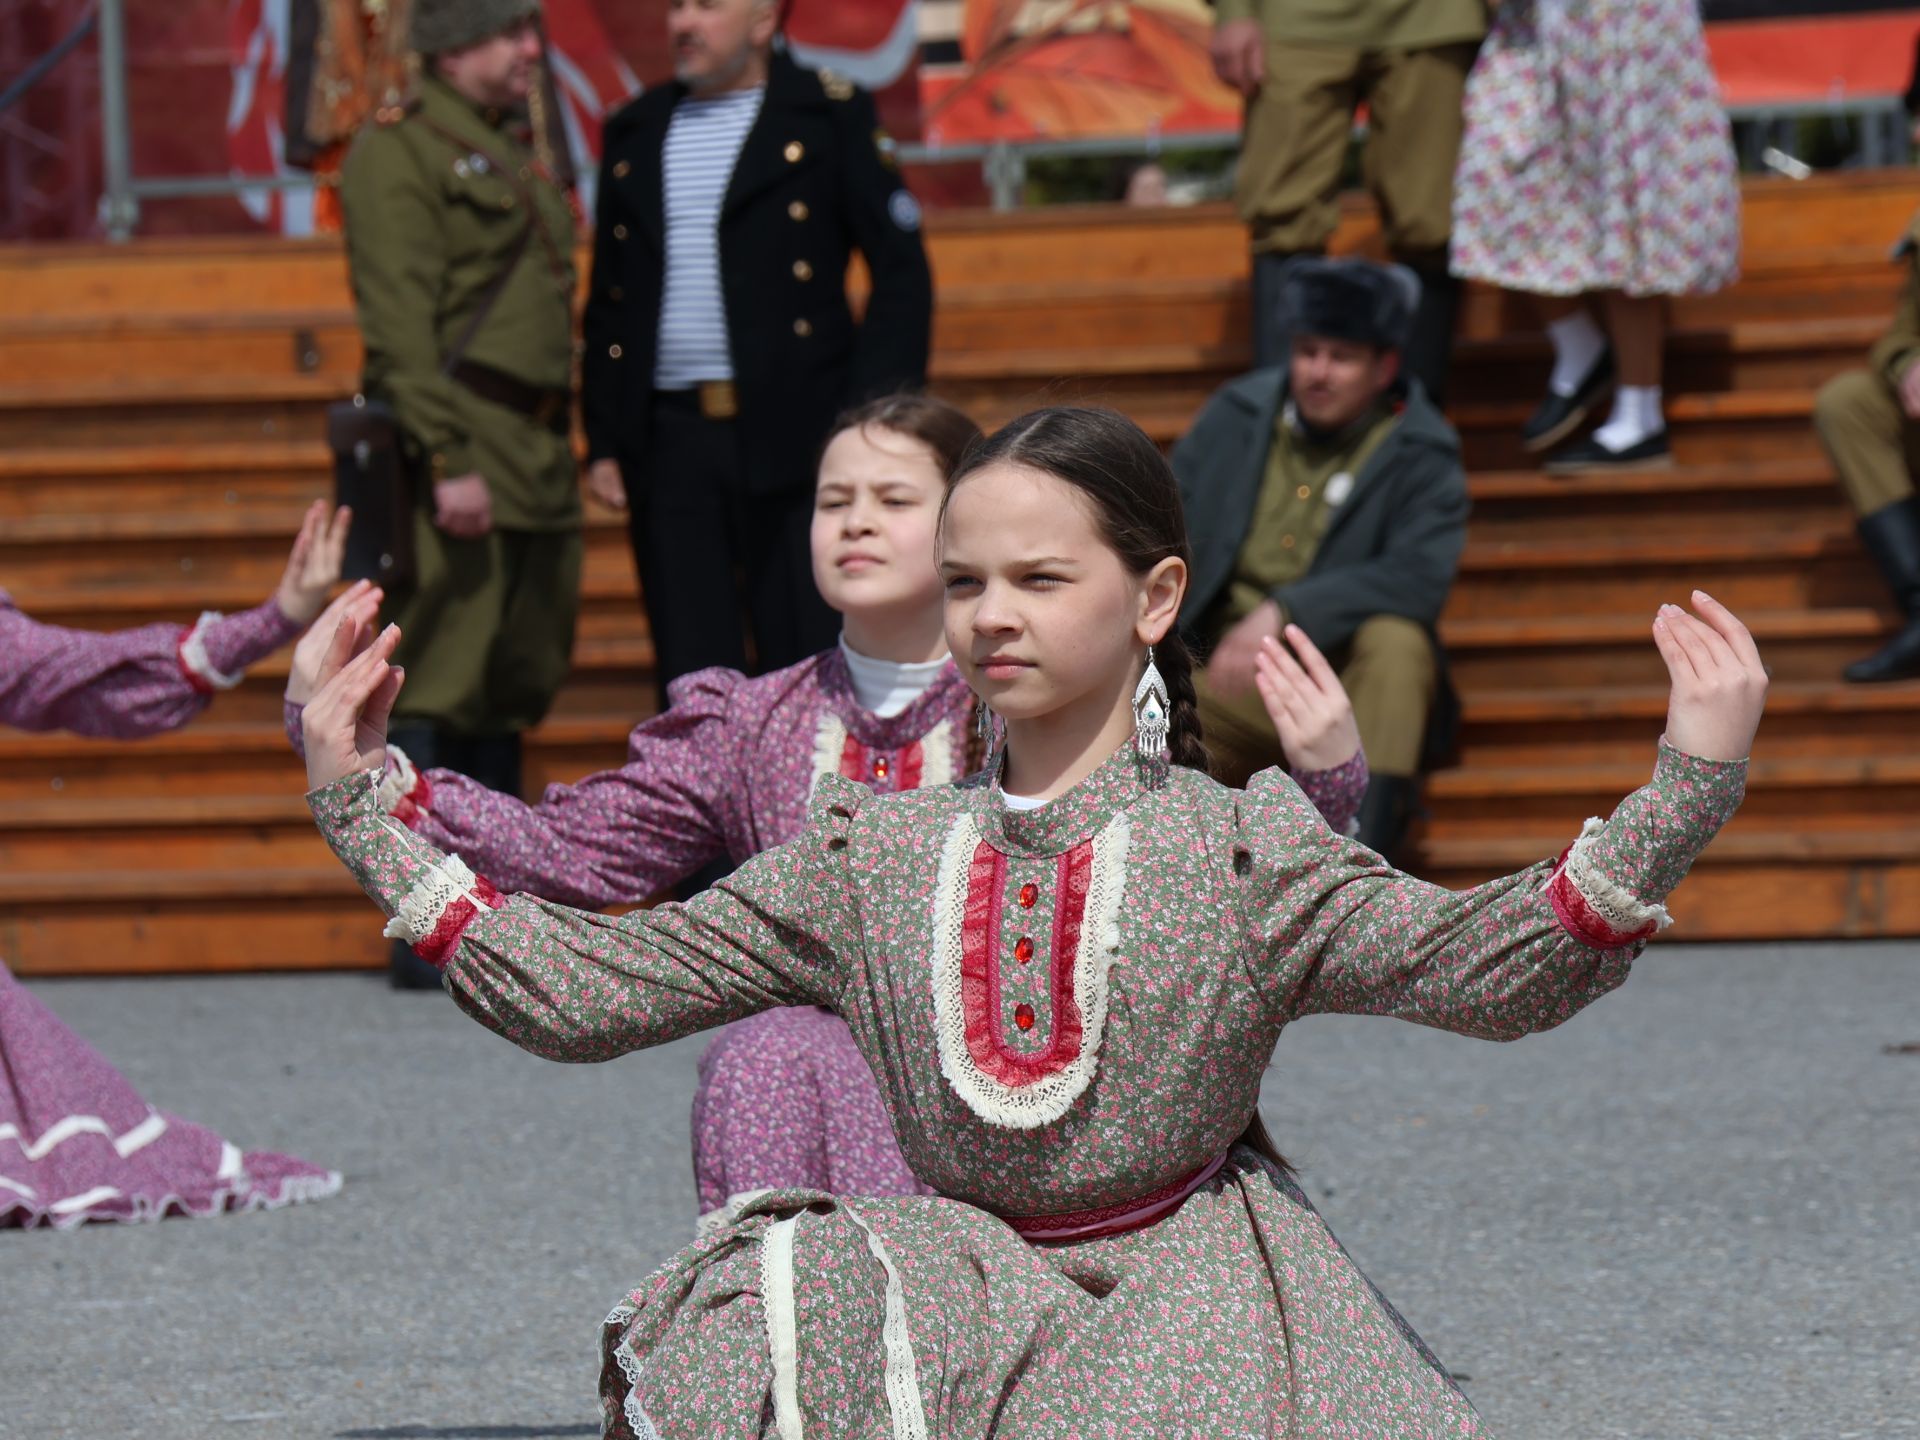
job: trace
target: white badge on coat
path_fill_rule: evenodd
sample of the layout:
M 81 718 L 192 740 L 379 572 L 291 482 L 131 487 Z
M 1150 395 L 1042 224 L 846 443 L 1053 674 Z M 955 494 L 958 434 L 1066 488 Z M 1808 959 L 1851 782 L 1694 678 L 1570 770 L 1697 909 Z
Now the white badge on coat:
M 921 206 L 915 197 L 906 189 L 899 189 L 892 193 L 888 203 L 889 214 L 896 226 L 903 231 L 911 233 L 919 229 L 922 217 Z
M 1332 476 L 1326 485 L 1325 494 L 1326 503 L 1331 506 L 1340 506 L 1350 495 L 1354 485 L 1354 478 L 1351 473 L 1343 471 Z

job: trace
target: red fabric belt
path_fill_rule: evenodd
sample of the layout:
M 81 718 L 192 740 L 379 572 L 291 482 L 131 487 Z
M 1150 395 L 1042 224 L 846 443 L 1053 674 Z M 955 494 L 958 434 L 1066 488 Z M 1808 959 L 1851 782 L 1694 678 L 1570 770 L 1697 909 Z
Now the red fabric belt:
M 1229 1156 L 1226 1150 L 1183 1177 L 1138 1198 L 1096 1209 L 1035 1216 L 1001 1216 L 1004 1222 L 1031 1243 L 1053 1243 L 1117 1235 L 1145 1228 L 1177 1208 L 1183 1201 L 1220 1171 Z

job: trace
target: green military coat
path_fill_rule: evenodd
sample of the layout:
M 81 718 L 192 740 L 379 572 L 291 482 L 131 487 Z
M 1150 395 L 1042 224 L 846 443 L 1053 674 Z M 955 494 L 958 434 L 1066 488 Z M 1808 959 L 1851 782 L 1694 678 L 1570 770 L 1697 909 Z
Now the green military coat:
M 544 170 L 507 115 L 479 110 L 442 81 L 428 76 L 415 103 L 391 123 L 366 127 L 347 156 L 341 182 L 347 244 L 366 355 L 364 389 L 393 405 L 402 427 L 437 479 L 479 473 L 488 482 L 496 528 L 544 532 L 577 528 L 581 520 L 576 469 L 566 435 L 477 395 L 442 373 L 443 358 L 458 344 L 503 268 L 512 263 L 511 277 L 460 357 L 541 389 L 565 391 L 571 383 L 574 223 L 570 199 Z

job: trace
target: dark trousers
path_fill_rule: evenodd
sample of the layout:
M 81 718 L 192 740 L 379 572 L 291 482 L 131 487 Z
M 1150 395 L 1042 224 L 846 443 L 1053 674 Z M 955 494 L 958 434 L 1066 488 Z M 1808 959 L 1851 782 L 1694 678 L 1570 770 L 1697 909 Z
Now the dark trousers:
M 809 537 L 813 506 L 811 493 L 766 497 L 749 495 L 739 456 L 738 428 L 749 419 L 719 420 L 703 417 L 692 392 L 654 392 L 647 482 L 629 513 L 631 539 L 652 634 L 660 686 L 695 670 L 719 665 L 759 674 L 791 665 L 832 645 L 839 632 L 839 617 L 821 600 L 812 577 Z

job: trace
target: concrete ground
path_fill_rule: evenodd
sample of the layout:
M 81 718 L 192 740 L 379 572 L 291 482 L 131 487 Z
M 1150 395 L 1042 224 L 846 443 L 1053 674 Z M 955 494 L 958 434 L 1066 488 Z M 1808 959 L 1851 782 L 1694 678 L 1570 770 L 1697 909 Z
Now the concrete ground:
M 1465 1382 L 1494 1434 L 1506 1437 L 1806 1437 L 1811 1440 L 1920 1435 L 1920 945 L 1657 948 L 1626 988 L 1552 1034 L 1498 1047 L 1375 1019 L 1313 1018 L 1287 1032 L 1265 1091 L 1268 1125 L 1357 1259 Z M 21 1440 L 320 1436 L 335 1440 L 530 1440 L 596 1435 L 594 1330 L 614 1300 L 689 1236 L 693 1206 L 685 1132 L 699 1038 L 604 1066 L 569 1068 L 532 1059 L 480 1030 L 438 995 L 393 995 L 371 976 L 45 982 L 34 988 L 163 1107 L 214 1126 L 244 1146 L 282 1148 L 344 1170 L 347 1189 L 332 1200 L 274 1213 L 71 1232 L 0 1232 L 0 1435 Z

